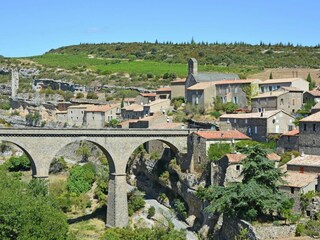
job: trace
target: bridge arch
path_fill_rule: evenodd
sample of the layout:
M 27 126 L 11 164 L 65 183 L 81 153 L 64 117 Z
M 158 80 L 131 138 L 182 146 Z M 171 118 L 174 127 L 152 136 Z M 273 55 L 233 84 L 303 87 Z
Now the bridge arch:
M 16 146 L 23 151 L 23 152 L 28 158 L 30 160 L 31 166 L 32 175 L 35 176 L 37 175 L 37 170 L 36 165 L 32 156 L 30 152 L 31 151 L 29 151 L 22 145 L 17 141 L 4 140 L 0 140 L 5 143 L 9 143 Z

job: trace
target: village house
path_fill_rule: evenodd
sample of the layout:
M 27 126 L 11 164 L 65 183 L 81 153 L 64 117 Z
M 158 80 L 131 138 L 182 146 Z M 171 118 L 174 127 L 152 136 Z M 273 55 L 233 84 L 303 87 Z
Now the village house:
M 84 113 L 87 108 L 88 107 L 93 106 L 95 105 L 89 105 L 85 104 L 87 105 L 76 105 L 68 107 L 67 112 L 67 121 L 68 125 L 74 126 L 76 127 L 80 127 L 83 125 L 84 121 Z
M 83 125 L 87 128 L 104 128 L 106 123 L 109 122 L 113 119 L 118 119 L 121 112 L 120 109 L 120 104 L 108 104 L 106 105 L 102 105 L 90 106 L 85 109 L 84 114 L 84 121 Z
M 228 153 L 230 154 L 225 154 L 220 160 L 211 163 L 211 185 L 214 185 L 225 186 L 231 183 L 238 182 L 242 182 L 243 176 L 241 175 L 243 168 L 242 161 L 247 157 L 245 154 L 237 153 Z M 271 152 L 273 153 L 268 153 L 266 157 L 271 161 L 275 163 L 274 164 L 275 168 L 277 168 L 279 164 L 281 157 L 275 153 Z
M 171 93 L 172 91 L 170 87 L 163 87 L 161 88 L 160 88 L 156 90 L 156 94 L 158 99 L 171 99 Z
M 309 102 L 313 102 L 317 103 L 320 102 L 320 91 L 318 90 L 312 90 L 310 91 L 306 91 L 303 95 L 303 101 L 304 103 Z
M 182 97 L 183 99 L 185 98 L 185 94 L 186 90 L 185 85 L 186 80 L 185 78 L 183 79 L 177 79 L 171 82 L 171 99 Z
M 304 92 L 309 90 L 309 82 L 301 78 L 284 78 L 282 79 L 269 79 L 259 83 L 259 89 L 260 93 L 262 93 L 274 91 L 279 89 L 282 87 L 294 87 L 303 91 Z
M 186 98 L 187 102 L 194 106 L 196 106 L 205 110 L 208 109 L 213 108 L 214 104 L 214 93 L 215 89 L 213 84 L 211 83 L 213 82 L 202 82 L 192 86 L 187 89 Z
M 290 161 L 284 166 L 282 168 L 285 174 L 283 178 L 284 182 L 278 189 L 283 192 L 295 200 L 293 208 L 295 212 L 299 212 L 300 208 L 300 199 L 301 195 L 310 191 L 315 191 L 320 192 L 320 181 L 319 177 L 320 171 L 320 156 L 312 155 L 303 155 L 302 156 L 295 158 Z
M 305 154 L 320 155 L 320 112 L 318 112 L 300 120 L 299 123 L 299 151 L 305 153 Z
M 291 113 L 296 113 L 302 107 L 303 101 L 303 90 L 298 89 L 294 87 L 283 87 L 279 89 L 274 91 L 261 93 L 256 96 L 252 97 L 251 105 L 252 107 L 252 112 L 258 112 L 274 110 L 282 109 L 286 112 Z
M 220 117 L 220 130 L 224 131 L 229 130 L 237 130 L 249 136 L 254 140 L 259 141 L 268 141 L 268 134 L 280 134 L 288 131 L 293 130 L 294 126 L 293 122 L 295 118 L 282 110 L 274 110 L 272 111 L 268 111 L 262 112 L 234 114 L 225 114 Z
M 156 100 L 144 105 L 138 104 L 133 104 L 122 108 L 121 111 L 121 116 L 123 120 L 134 119 L 139 119 L 145 117 L 150 116 L 158 112 L 159 112 L 164 114 L 173 107 L 170 106 L 170 99 L 158 99 Z
M 286 132 L 282 134 L 277 142 L 277 152 L 282 153 L 289 151 L 296 150 L 294 151 L 299 151 L 299 129 L 294 129 L 294 130 Z
M 221 80 L 239 79 L 239 76 L 236 74 L 222 73 L 214 73 L 198 72 L 198 63 L 196 59 L 195 58 L 191 58 L 188 62 L 188 76 L 185 83 L 185 90 L 187 91 L 188 88 L 198 83 L 207 82 L 212 82 L 216 81 Z M 187 93 L 184 94 L 187 95 Z
M 140 93 L 136 98 L 136 99 L 135 103 L 138 104 L 147 104 L 151 102 L 156 100 L 157 96 L 156 93 Z
M 320 102 L 316 103 L 311 109 L 311 114 L 312 114 L 316 113 L 320 111 Z
M 229 131 L 201 131 L 193 132 L 191 136 L 191 140 L 192 146 L 191 144 L 192 160 L 190 166 L 190 171 L 197 171 L 201 170 L 204 165 L 209 162 L 208 155 L 208 151 L 211 144 L 228 143 L 233 144 L 241 140 L 248 140 L 251 138 L 236 130 L 231 130 Z

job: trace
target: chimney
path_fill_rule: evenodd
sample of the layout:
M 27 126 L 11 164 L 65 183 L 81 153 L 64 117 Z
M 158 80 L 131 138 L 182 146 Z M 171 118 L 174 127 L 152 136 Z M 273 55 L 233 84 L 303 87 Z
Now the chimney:
M 188 75 L 195 74 L 196 74 L 199 72 L 197 71 L 198 67 L 197 60 L 194 58 L 190 58 L 188 62 Z

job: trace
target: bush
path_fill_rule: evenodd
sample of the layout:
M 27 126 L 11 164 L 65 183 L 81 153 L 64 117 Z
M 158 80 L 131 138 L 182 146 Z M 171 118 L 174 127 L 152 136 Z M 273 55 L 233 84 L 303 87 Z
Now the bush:
M 297 228 L 296 229 L 296 235 L 299 236 L 304 236 L 306 235 L 315 238 L 320 237 L 320 221 L 313 220 L 309 220 L 306 224 L 298 224 Z
M 293 150 L 292 151 L 288 151 L 284 153 L 281 157 L 280 161 L 279 166 L 281 166 L 285 164 L 291 160 L 293 155 L 293 157 L 296 157 L 300 156 L 300 153 L 297 151 Z
M 72 168 L 70 172 L 70 176 L 68 177 L 67 184 L 68 190 L 72 193 L 74 193 L 79 196 L 82 193 L 89 191 L 94 181 L 95 177 L 95 169 L 93 165 L 94 164 L 88 163 L 84 165 L 83 166 L 77 165 Z
M 217 161 L 221 159 L 225 154 L 230 153 L 231 153 L 232 149 L 231 145 L 226 143 L 217 143 L 215 144 L 211 144 L 209 149 L 208 152 L 209 159 L 212 161 Z
M 179 199 L 176 199 L 174 203 L 174 210 L 176 211 L 177 215 L 180 219 L 186 219 L 187 217 L 187 210 L 184 202 Z
M 169 182 L 170 173 L 168 171 L 164 171 L 159 177 L 159 180 L 166 184 Z
M 24 154 L 23 155 L 18 157 L 19 156 L 14 156 L 12 157 L 7 161 L 5 163 L 6 168 L 10 171 L 27 171 L 31 169 L 31 163 L 28 157 Z
M 76 95 L 76 99 L 84 98 L 84 94 L 82 92 L 78 92 Z
M 147 218 L 150 219 L 155 215 L 155 208 L 156 207 L 152 206 L 148 209 L 148 213 Z
M 130 194 L 129 195 L 128 206 L 128 210 L 129 216 L 132 216 L 135 212 L 139 210 L 145 206 L 145 201 L 142 195 L 139 195 L 139 192 L 136 191 Z
M 222 115 L 219 111 L 218 111 L 214 111 L 209 114 L 217 119 Z
M 60 156 L 62 157 L 54 158 L 54 159 L 51 164 L 49 169 L 49 173 L 53 173 L 54 174 L 65 171 L 68 167 L 66 161 L 65 162 L 64 157 Z
M 87 95 L 87 99 L 98 99 L 98 95 L 94 92 L 88 92 Z

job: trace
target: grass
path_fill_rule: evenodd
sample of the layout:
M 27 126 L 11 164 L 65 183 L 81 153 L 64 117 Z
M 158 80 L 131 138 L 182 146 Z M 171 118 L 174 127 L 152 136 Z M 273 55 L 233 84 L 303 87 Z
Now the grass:
M 158 62 L 146 60 L 134 61 L 129 61 L 124 59 L 120 60 L 114 60 L 98 58 L 89 58 L 84 55 L 53 54 L 43 54 L 45 55 L 32 57 L 30 59 L 37 63 L 47 67 L 58 68 L 62 68 L 70 70 L 84 70 L 88 69 L 102 75 L 114 73 L 144 74 L 151 73 L 158 76 L 161 76 L 166 73 L 174 73 L 180 77 L 187 77 L 187 63 L 184 64 L 180 63 L 176 63 Z M 246 67 L 248 66 L 239 67 L 233 66 L 233 67 L 209 65 L 199 65 L 199 71 L 212 72 L 229 72 L 241 74 L 246 74 L 259 72 L 258 67 Z

